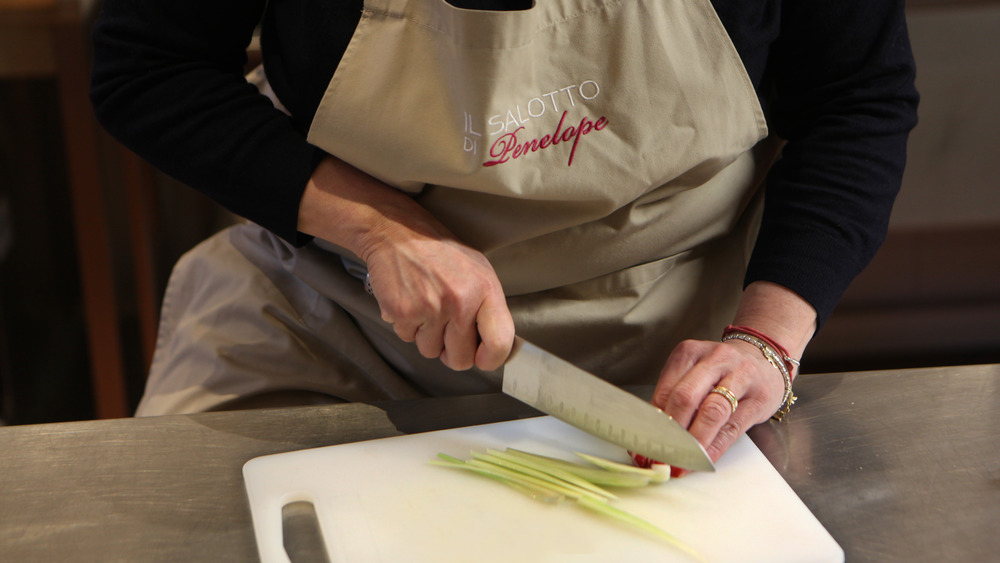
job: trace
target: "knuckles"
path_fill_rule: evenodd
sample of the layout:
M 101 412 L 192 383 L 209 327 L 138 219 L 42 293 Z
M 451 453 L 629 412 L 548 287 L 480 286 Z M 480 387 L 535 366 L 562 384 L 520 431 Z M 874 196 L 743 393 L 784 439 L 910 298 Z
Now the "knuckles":
M 698 340 L 688 339 L 689 340 L 684 340 L 677 344 L 672 355 L 676 357 L 679 360 L 687 360 L 699 357 L 702 353 L 707 343 Z
M 667 402 L 669 406 L 676 407 L 676 411 L 683 412 L 695 410 L 701 402 L 701 397 L 697 396 L 694 390 L 688 386 L 681 385 L 670 390 Z
M 732 416 L 732 410 L 728 402 L 724 405 L 719 401 L 711 400 L 708 396 L 700 408 L 700 415 L 707 424 L 714 425 L 724 424 Z

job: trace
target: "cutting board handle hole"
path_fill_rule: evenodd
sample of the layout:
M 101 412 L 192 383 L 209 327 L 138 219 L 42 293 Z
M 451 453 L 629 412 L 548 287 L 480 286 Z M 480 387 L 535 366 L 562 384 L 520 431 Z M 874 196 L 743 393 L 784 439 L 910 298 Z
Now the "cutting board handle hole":
M 289 559 L 292 563 L 329 563 L 329 558 L 325 545 L 314 505 L 307 501 L 295 501 L 285 504 L 282 508 L 282 526 L 283 544 Z

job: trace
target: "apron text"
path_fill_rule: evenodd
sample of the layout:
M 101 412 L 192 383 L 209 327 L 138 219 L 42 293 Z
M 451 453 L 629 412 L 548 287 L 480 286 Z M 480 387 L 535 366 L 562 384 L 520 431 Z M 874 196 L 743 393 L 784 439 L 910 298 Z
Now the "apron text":
M 492 136 L 505 133 L 524 125 L 533 118 L 541 117 L 548 111 L 558 112 L 561 103 L 570 107 L 576 107 L 577 97 L 583 100 L 594 100 L 600 93 L 600 87 L 595 80 L 586 80 L 578 85 L 572 85 L 529 99 L 524 108 L 519 105 L 507 110 L 506 114 L 499 114 L 491 116 L 488 120 L 488 124 L 491 128 L 488 134 Z
M 585 115 L 577 127 L 570 126 L 564 130 L 562 128 L 568 111 L 564 111 L 556 128 L 553 133 L 521 143 L 516 136 L 524 127 L 522 126 L 497 138 L 492 145 L 489 152 L 494 159 L 484 162 L 483 166 L 494 166 L 525 155 L 529 152 L 534 152 L 554 146 L 564 142 L 572 142 L 567 167 L 572 165 L 576 149 L 581 137 L 594 131 L 602 131 L 608 123 L 607 117 L 603 116 L 594 121 Z

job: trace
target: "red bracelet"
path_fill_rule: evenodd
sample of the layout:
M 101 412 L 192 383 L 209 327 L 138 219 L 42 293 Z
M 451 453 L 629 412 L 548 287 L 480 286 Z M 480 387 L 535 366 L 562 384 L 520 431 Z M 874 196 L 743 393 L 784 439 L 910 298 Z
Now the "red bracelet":
M 777 351 L 786 365 L 789 374 L 794 373 L 795 368 L 799 366 L 800 362 L 790 356 L 786 349 L 768 336 L 752 328 L 744 326 L 740 326 L 728 325 L 723 332 L 723 338 L 735 332 L 748 334 L 765 342 Z

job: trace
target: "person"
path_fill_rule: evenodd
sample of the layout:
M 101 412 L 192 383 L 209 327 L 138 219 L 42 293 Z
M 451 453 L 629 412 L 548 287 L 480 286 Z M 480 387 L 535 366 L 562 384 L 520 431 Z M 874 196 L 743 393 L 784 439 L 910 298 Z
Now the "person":
M 155 358 L 137 415 L 492 392 L 516 334 L 618 385 L 655 383 L 653 402 L 686 426 L 716 461 L 747 429 L 789 409 L 797 361 L 844 291 L 881 245 L 905 163 L 906 139 L 916 120 L 915 72 L 901 0 L 558 0 L 346 0 L 342 2 L 238 0 L 106 0 L 95 27 L 92 99 L 98 119 L 111 133 L 154 165 L 248 220 L 208 239 L 177 262 L 166 291 Z M 246 49 L 258 26 L 270 98 L 245 79 Z

